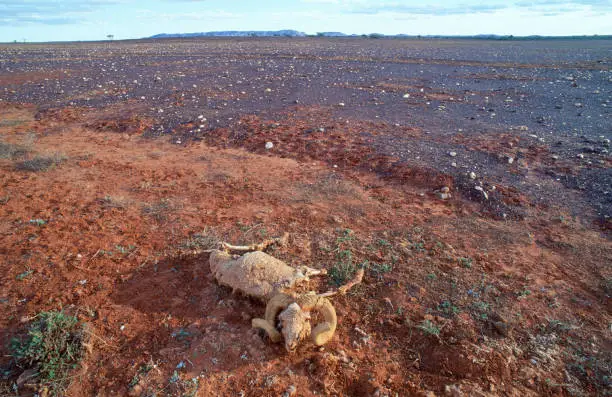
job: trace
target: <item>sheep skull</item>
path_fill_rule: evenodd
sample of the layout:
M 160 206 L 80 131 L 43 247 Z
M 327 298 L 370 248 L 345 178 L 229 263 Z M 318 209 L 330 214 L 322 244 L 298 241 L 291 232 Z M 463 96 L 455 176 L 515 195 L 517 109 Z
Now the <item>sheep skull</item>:
M 279 318 L 281 325 L 281 332 L 285 341 L 285 347 L 288 352 L 292 352 L 295 351 L 299 343 L 311 335 L 310 313 L 304 310 L 295 302 L 289 305 L 280 313 Z

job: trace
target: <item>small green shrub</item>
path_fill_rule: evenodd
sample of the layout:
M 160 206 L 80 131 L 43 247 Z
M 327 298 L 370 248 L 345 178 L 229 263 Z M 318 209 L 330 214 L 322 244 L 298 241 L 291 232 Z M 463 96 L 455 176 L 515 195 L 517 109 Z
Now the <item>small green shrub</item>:
M 473 260 L 470 258 L 461 257 L 460 259 L 459 257 L 459 262 L 463 268 L 471 268 L 473 263 Z
M 336 285 L 339 286 L 344 284 L 353 278 L 359 267 L 354 263 L 351 248 L 351 244 L 354 239 L 352 230 L 348 229 L 344 229 L 340 231 L 340 235 L 336 239 L 336 245 L 335 250 L 337 263 L 332 266 L 328 271 L 328 275 L 331 282 Z
M 352 261 L 347 262 L 339 262 L 335 264 L 329 269 L 328 274 L 329 278 L 335 285 L 340 286 L 344 284 L 353 278 L 358 268 Z
M 451 302 L 447 300 L 441 302 L 438 306 L 438 310 L 447 315 L 456 315 L 461 312 L 461 310 Z
M 21 281 L 25 279 L 31 275 L 34 271 L 30 269 L 27 269 L 27 270 L 21 273 L 16 276 L 16 280 Z
M 18 366 L 24 369 L 37 369 L 39 382 L 48 387 L 53 395 L 62 395 L 67 383 L 69 373 L 78 366 L 84 355 L 84 327 L 75 316 L 71 316 L 61 312 L 41 312 L 30 325 L 27 334 L 21 338 L 12 338 L 10 346 L 11 353 Z
M 127 255 L 133 252 L 137 247 L 133 245 L 128 245 L 127 247 L 120 245 L 116 245 L 115 247 L 117 251 L 123 255 Z
M 421 330 L 427 334 L 430 335 L 439 336 L 440 332 L 440 329 L 434 324 L 429 320 L 423 320 L 420 324 L 416 326 L 416 328 Z

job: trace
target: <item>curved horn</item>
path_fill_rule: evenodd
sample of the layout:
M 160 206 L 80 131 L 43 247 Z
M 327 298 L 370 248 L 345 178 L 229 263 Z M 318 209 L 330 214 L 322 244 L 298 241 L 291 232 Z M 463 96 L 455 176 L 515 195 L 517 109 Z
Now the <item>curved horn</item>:
M 328 299 L 314 295 L 302 295 L 302 302 L 299 302 L 304 310 L 317 311 L 323 316 L 324 321 L 316 326 L 312 331 L 311 335 L 313 343 L 318 346 L 323 345 L 330 341 L 334 334 L 337 326 L 337 317 L 334 307 Z
M 275 343 L 280 342 L 282 338 L 280 333 L 277 331 L 275 326 L 278 313 L 287 308 L 288 305 L 293 302 L 293 299 L 288 295 L 280 293 L 272 297 L 267 304 L 264 319 L 256 318 L 252 320 L 252 328 L 261 328 L 267 333 L 271 341 Z
M 281 334 L 277 331 L 273 325 L 269 323 L 265 320 L 260 318 L 253 318 L 252 321 L 252 328 L 259 328 L 264 330 L 267 334 L 270 339 L 273 343 L 277 343 L 281 341 Z

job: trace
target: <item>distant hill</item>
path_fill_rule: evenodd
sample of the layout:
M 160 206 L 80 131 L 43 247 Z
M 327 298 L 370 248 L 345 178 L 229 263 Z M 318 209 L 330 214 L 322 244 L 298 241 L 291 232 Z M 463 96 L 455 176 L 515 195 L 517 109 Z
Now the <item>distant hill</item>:
M 320 32 L 315 35 L 309 35 L 303 32 L 292 30 L 279 30 L 277 31 L 219 31 L 188 33 L 162 33 L 149 37 L 149 39 L 178 38 L 211 37 L 305 37 L 309 36 L 326 37 L 361 37 L 374 39 L 387 38 L 444 39 L 470 39 L 493 40 L 559 40 L 602 39 L 607 40 L 612 39 L 612 35 L 576 36 L 540 36 L 536 35 L 530 36 L 497 35 L 493 34 L 486 34 L 466 36 L 440 35 L 408 35 L 404 34 L 386 35 L 378 33 L 364 34 L 359 35 L 355 34 L 347 34 L 340 32 Z
M 304 37 L 308 36 L 304 32 L 300 32 L 295 30 L 280 30 L 276 31 L 214 31 L 208 32 L 186 33 L 162 33 L 149 37 L 153 39 L 166 38 L 179 38 L 202 37 Z
M 315 35 L 321 37 L 347 37 L 350 36 L 346 34 L 341 32 L 319 32 Z

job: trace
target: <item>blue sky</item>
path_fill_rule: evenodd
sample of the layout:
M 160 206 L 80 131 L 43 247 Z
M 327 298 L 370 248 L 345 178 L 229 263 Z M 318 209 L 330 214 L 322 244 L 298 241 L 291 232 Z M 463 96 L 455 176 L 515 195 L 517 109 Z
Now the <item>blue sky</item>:
M 218 30 L 263 30 L 294 29 L 310 33 L 325 31 L 341 31 L 347 33 L 358 33 L 471 35 L 475 34 L 552 35 L 612 34 L 612 0 L 490 0 L 486 2 L 471 0 L 448 1 L 440 0 L 253 0 L 80 0 L 0 0 L 0 41 L 100 40 L 112 33 L 116 39 L 140 38 L 159 33 L 196 32 Z

